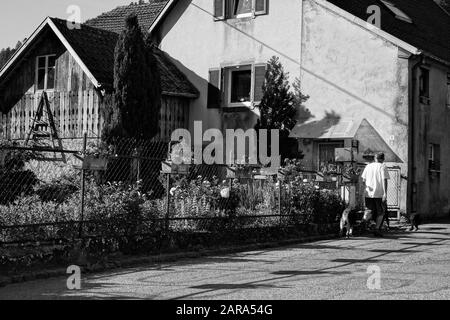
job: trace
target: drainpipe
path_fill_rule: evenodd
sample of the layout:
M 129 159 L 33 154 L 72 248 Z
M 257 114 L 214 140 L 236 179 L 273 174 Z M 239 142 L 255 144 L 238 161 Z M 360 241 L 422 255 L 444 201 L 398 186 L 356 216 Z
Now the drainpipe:
M 411 81 L 410 100 L 409 125 L 409 151 L 408 155 L 409 159 L 408 168 L 408 179 L 407 186 L 408 184 L 407 205 L 407 212 L 411 215 L 413 209 L 414 193 L 417 193 L 416 179 L 415 160 L 415 137 L 416 101 L 418 101 L 416 89 L 418 81 L 417 72 L 418 68 L 423 64 L 424 60 L 423 54 L 417 56 L 417 62 L 410 66 Z

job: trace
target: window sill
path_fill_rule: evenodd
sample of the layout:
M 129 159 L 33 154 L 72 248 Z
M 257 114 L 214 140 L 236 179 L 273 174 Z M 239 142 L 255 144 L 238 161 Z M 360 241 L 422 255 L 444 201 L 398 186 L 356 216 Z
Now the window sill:
M 252 107 L 252 102 L 248 101 L 248 102 L 230 103 L 225 107 L 230 108 L 235 108 L 248 107 L 248 108 Z
M 226 21 L 231 24 L 237 24 L 239 23 L 252 21 L 257 16 L 255 16 L 252 14 L 247 14 L 243 15 L 239 15 L 235 17 L 230 17 L 221 19 L 217 18 L 214 18 L 214 21 Z

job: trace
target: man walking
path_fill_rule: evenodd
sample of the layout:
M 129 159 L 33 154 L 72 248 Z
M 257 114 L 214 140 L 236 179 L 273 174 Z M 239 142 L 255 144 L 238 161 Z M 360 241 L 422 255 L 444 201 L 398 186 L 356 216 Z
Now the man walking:
M 385 157 L 384 153 L 377 153 L 375 156 L 375 162 L 367 165 L 363 172 L 362 177 L 365 184 L 365 207 L 372 212 L 372 216 L 376 223 L 375 236 L 382 236 L 381 229 L 385 214 L 384 203 L 387 199 L 388 180 L 390 179 L 388 169 L 384 163 Z

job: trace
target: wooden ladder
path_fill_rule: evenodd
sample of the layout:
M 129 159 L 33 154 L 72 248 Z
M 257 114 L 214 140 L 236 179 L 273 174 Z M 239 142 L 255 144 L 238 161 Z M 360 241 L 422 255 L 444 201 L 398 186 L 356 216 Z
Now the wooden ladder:
M 45 149 L 46 154 L 51 149 L 55 157 L 38 156 L 34 158 L 38 160 L 59 162 L 58 161 L 66 162 L 66 157 L 63 151 L 62 141 L 59 136 L 56 127 L 47 94 L 44 90 L 41 97 L 38 108 L 29 131 L 25 143 L 25 147 L 31 142 L 32 147 L 39 151 L 39 149 Z M 61 153 L 61 157 L 57 157 L 57 153 Z

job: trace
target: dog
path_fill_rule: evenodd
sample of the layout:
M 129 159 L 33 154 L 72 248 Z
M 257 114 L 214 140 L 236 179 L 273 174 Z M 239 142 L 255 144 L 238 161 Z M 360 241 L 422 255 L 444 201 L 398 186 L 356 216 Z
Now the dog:
M 346 208 L 343 212 L 340 221 L 340 237 L 343 237 L 344 233 L 344 229 L 345 231 L 346 238 L 349 238 L 353 236 L 354 220 L 354 216 L 353 212 L 350 208 Z
M 410 231 L 417 231 L 419 230 L 419 226 L 422 222 L 422 219 L 420 214 L 412 214 L 409 219 L 411 224 Z

